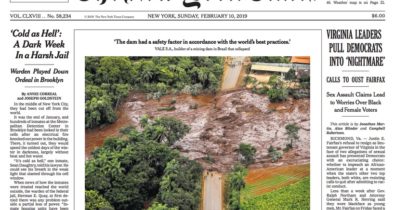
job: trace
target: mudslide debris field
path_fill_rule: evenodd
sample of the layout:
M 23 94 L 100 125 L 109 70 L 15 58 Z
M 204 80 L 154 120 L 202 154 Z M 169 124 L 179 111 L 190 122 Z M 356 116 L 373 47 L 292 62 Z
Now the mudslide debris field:
M 202 95 L 194 97 L 189 95 L 167 95 L 158 100 L 146 100 L 143 93 L 132 93 L 120 109 L 119 114 L 119 122 L 101 128 L 89 129 L 86 134 L 87 147 L 86 156 L 96 147 L 101 145 L 107 133 L 115 135 L 120 128 L 129 124 L 138 127 L 140 118 L 146 114 L 152 118 L 160 116 L 172 116 L 182 121 L 191 128 L 190 132 L 174 145 L 186 157 L 199 161 L 205 169 L 213 171 L 226 172 L 241 158 L 238 153 L 239 143 L 252 144 L 257 150 L 254 163 L 250 168 L 257 168 L 293 164 L 309 163 L 310 145 L 310 104 L 309 99 L 301 99 L 295 100 L 291 98 L 284 102 L 278 103 L 271 103 L 267 97 L 253 93 L 249 90 L 244 89 L 220 94 L 215 96 L 207 95 Z M 291 123 L 295 123 L 300 127 L 299 138 L 294 144 L 294 148 L 288 152 L 276 163 L 272 163 L 267 151 L 271 144 L 275 148 L 283 149 L 288 142 L 285 126 Z M 174 110 L 167 111 L 160 108 L 174 106 Z

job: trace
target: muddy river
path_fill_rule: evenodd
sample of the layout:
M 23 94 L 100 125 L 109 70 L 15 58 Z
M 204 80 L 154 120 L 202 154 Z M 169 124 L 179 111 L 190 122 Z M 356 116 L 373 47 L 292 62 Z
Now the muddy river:
M 280 103 L 271 103 L 266 96 L 257 95 L 248 90 L 239 90 L 220 94 L 216 96 L 210 95 L 205 95 L 194 97 L 187 95 L 165 96 L 159 100 L 146 100 L 144 94 L 138 93 L 131 94 L 119 110 L 118 114 L 119 118 L 115 123 L 98 128 L 86 130 L 86 147 L 85 151 L 87 158 L 95 147 L 101 146 L 106 137 L 118 134 L 119 129 L 130 124 L 138 127 L 138 123 L 142 115 L 146 114 L 151 117 L 166 116 L 172 116 L 182 121 L 191 127 L 190 132 L 174 145 L 184 156 L 196 160 L 202 164 L 205 169 L 225 172 L 229 170 L 235 162 L 239 161 L 238 147 L 240 143 L 247 143 L 252 145 L 258 150 L 255 157 L 256 163 L 251 167 L 264 167 L 276 165 L 296 164 L 308 162 L 310 157 L 310 104 L 309 99 L 290 100 Z M 284 155 L 283 159 L 276 163 L 271 163 L 267 149 L 272 145 L 280 149 L 284 148 L 288 141 L 285 126 L 290 123 L 295 123 L 300 127 L 299 134 L 299 140 L 295 142 L 294 149 Z M 169 106 L 172 100 L 176 109 L 172 111 L 159 111 L 161 107 Z

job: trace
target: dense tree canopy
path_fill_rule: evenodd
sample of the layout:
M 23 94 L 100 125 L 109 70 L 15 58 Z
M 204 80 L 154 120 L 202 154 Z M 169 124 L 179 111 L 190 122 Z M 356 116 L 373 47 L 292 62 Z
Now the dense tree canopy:
M 198 163 L 181 157 L 177 151 L 168 146 L 181 138 L 189 131 L 189 127 L 174 118 L 169 118 L 165 117 L 152 120 L 143 117 L 141 122 L 144 126 L 144 131 L 139 131 L 132 127 L 128 127 L 121 130 L 121 136 L 108 138 L 103 145 L 92 153 L 92 158 L 86 161 L 85 170 L 85 185 L 87 192 L 97 192 L 97 197 L 104 201 L 106 201 L 117 210 L 143 209 L 145 204 L 153 199 L 160 201 L 153 209 L 171 209 L 172 207 L 180 209 L 197 209 L 199 204 L 200 194 L 200 183 L 202 168 Z M 158 137 L 158 132 L 151 133 L 146 130 L 153 131 L 160 130 L 159 135 L 164 137 Z
M 86 202 L 85 209 L 88 210 L 114 210 L 114 209 L 108 201 L 96 191 L 92 190 L 88 190 L 86 191 L 85 192 L 85 198 Z
M 177 207 L 181 210 L 199 209 L 199 206 L 201 189 L 200 182 L 202 169 L 200 165 L 185 158 L 180 158 L 178 159 L 174 159 L 167 164 L 164 175 L 160 183 L 160 186 L 158 198 L 159 201 L 166 204 L 170 207 Z
M 106 123 L 113 123 L 116 119 L 115 111 L 121 100 L 126 97 L 131 89 L 139 90 L 147 92 L 147 97 L 157 99 L 166 94 L 182 92 L 194 95 L 199 95 L 202 91 L 213 92 L 217 91 L 222 74 L 223 68 L 223 58 L 219 57 L 134 57 L 86 57 L 85 76 L 86 85 L 85 92 L 85 107 L 86 127 L 94 127 Z
M 239 146 L 239 152 L 242 156 L 242 160 L 241 162 L 247 165 L 248 165 L 254 162 L 254 158 L 256 151 L 255 147 L 249 144 L 241 143 Z
M 154 140 L 160 143 L 165 143 L 170 146 L 174 144 L 178 139 L 182 138 L 185 134 L 189 132 L 190 128 L 189 127 L 178 120 L 172 117 L 160 117 L 162 118 L 157 118 L 151 123 L 146 123 L 144 127 L 144 131 L 143 133 L 145 138 L 149 139 Z M 141 122 L 142 126 L 145 123 Z M 145 119 L 142 119 L 142 121 L 145 121 Z
M 285 82 L 277 75 L 273 75 L 269 78 L 269 82 L 268 83 L 271 87 L 267 92 L 268 97 L 271 102 L 278 102 L 282 101 L 287 100 L 288 96 L 288 91 L 289 91 L 285 84 Z
M 290 63 L 290 58 L 292 57 L 286 56 L 255 56 L 253 57 L 251 57 L 251 61 L 254 62 L 271 63 Z
M 287 124 L 285 128 L 286 130 L 286 134 L 287 132 L 290 147 L 292 148 L 293 146 L 294 141 L 298 140 L 299 138 L 298 132 L 300 128 L 298 128 L 300 127 L 296 125 L 298 124 L 293 123 L 291 124 Z
M 151 207 L 147 210 L 178 210 L 178 208 L 171 208 L 164 204 L 159 203 L 155 202 L 156 203 L 153 203 Z
M 247 169 L 243 166 L 239 164 L 236 164 L 228 175 L 225 185 L 225 201 L 227 209 L 232 210 L 240 210 L 241 208 L 240 191 L 245 187 L 245 183 L 244 178 L 247 174 Z

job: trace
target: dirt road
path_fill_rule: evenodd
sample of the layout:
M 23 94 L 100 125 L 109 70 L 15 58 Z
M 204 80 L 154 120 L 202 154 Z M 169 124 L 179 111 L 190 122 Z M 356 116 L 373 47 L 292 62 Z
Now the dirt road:
M 221 90 L 228 90 L 236 88 L 237 82 L 239 78 L 242 68 L 243 64 L 242 66 L 245 57 L 232 57 L 232 62 L 228 64 L 225 64 L 223 79 L 221 87 Z
M 222 187 L 222 181 L 223 177 L 222 174 L 221 174 L 214 172 L 204 172 L 204 176 L 203 178 L 204 182 L 203 201 L 203 210 L 222 210 L 222 196 L 223 192 Z

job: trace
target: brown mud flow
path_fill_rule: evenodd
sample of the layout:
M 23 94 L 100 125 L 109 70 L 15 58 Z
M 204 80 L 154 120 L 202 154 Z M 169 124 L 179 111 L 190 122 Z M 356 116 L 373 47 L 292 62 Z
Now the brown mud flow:
M 250 167 L 257 168 L 279 165 L 298 164 L 309 162 L 310 155 L 310 138 L 309 134 L 310 126 L 310 104 L 309 99 L 289 100 L 279 103 L 271 103 L 266 96 L 253 94 L 250 90 L 236 90 L 215 96 L 205 95 L 195 97 L 188 95 L 165 96 L 159 100 L 145 100 L 145 96 L 141 94 L 132 94 L 120 109 L 119 118 L 116 123 L 99 128 L 86 130 L 86 157 L 96 147 L 102 145 L 104 138 L 118 133 L 119 129 L 129 124 L 138 127 L 140 118 L 145 114 L 153 118 L 160 116 L 172 116 L 190 126 L 191 130 L 186 136 L 174 145 L 184 156 L 198 161 L 207 170 L 226 172 L 240 159 L 238 149 L 240 143 L 252 144 L 257 150 L 255 163 Z M 279 149 L 285 148 L 288 141 L 285 126 L 290 123 L 295 123 L 300 127 L 299 134 L 299 140 L 295 142 L 294 149 L 284 154 L 283 158 L 277 163 L 272 163 L 267 151 L 270 145 Z M 159 109 L 170 105 L 176 108 L 172 111 L 163 111 Z
M 176 103 L 180 102 L 185 103 L 189 105 L 197 105 L 196 112 L 200 111 L 204 111 L 207 107 L 212 105 L 214 98 L 212 95 L 200 95 L 195 97 L 188 95 L 184 94 L 175 96 L 168 95 L 163 97 L 159 100 L 146 100 L 146 95 L 143 93 L 131 93 L 125 103 L 121 106 L 117 112 L 118 119 L 114 123 L 101 126 L 96 128 L 90 129 L 85 129 L 85 156 L 88 157 L 93 150 L 97 147 L 101 146 L 106 138 L 111 136 L 115 136 L 119 134 L 119 129 L 129 125 L 137 125 L 141 115 L 135 116 L 129 111 L 134 110 L 138 110 L 143 108 L 142 106 L 147 109 L 147 114 L 149 110 L 150 111 L 157 110 L 159 108 L 168 106 L 174 98 L 177 102 Z M 173 112 L 159 111 L 157 113 L 168 114 L 167 116 L 174 116 L 177 112 L 177 110 Z M 158 114 L 157 116 L 163 116 Z M 188 109 L 190 108 L 188 105 Z M 192 112 L 188 113 L 191 114 Z
M 101 146 L 103 143 L 105 138 L 109 137 L 110 136 L 115 136 L 119 134 L 119 129 L 128 125 L 131 123 L 127 115 L 127 109 L 126 111 L 124 107 L 121 107 L 118 111 L 117 113 L 118 119 L 112 124 L 101 126 L 97 128 L 91 129 L 85 129 L 85 156 L 88 157 L 93 150 L 97 147 Z

